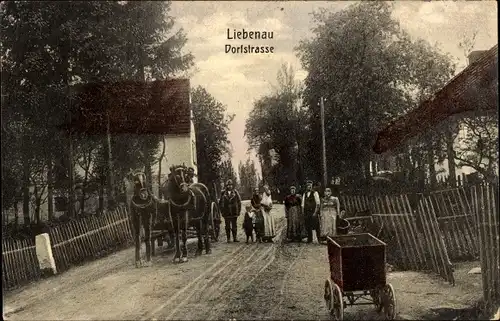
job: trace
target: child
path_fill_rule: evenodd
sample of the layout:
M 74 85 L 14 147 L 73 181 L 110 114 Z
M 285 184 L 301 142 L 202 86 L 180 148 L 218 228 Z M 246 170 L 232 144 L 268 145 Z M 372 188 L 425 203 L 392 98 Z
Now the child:
M 245 208 L 246 210 L 244 218 L 243 227 L 244 230 L 246 235 L 246 243 L 248 244 L 250 239 L 251 239 L 253 244 L 254 240 L 253 233 L 254 228 L 254 224 L 255 212 L 250 204 L 247 204 Z
M 262 239 L 265 234 L 264 231 L 264 217 L 262 211 L 262 209 L 256 209 L 258 210 L 254 210 L 254 228 L 256 236 L 257 242 L 262 243 L 263 241 Z

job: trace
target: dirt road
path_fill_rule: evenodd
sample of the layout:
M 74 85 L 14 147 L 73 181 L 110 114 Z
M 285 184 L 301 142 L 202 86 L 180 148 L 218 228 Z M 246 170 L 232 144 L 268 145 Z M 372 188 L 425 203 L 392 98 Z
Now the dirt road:
M 190 247 L 189 262 L 181 264 L 172 263 L 172 253 L 161 254 L 155 258 L 153 266 L 139 269 L 134 268 L 133 251 L 129 249 L 73 269 L 61 275 L 47 279 L 15 292 L 4 295 L 4 313 L 11 320 L 64 320 L 177 319 L 283 319 L 328 319 L 322 296 L 324 280 L 329 274 L 325 247 L 317 244 L 283 244 L 280 240 L 282 233 L 273 244 L 226 243 L 225 238 L 214 245 L 213 254 L 194 257 L 194 246 Z M 396 272 L 389 274 L 389 282 L 393 283 L 398 301 L 400 317 L 405 319 L 418 318 L 435 319 L 439 314 L 432 314 L 433 309 L 448 307 L 454 311 L 465 307 L 481 293 L 480 276 L 470 275 L 468 285 L 451 287 L 439 279 L 415 272 Z M 369 319 L 378 318 L 371 307 L 347 307 L 344 318 Z M 278 229 L 283 232 L 284 218 L 282 206 L 276 205 L 272 215 L 276 216 Z M 240 241 L 244 237 L 240 230 Z

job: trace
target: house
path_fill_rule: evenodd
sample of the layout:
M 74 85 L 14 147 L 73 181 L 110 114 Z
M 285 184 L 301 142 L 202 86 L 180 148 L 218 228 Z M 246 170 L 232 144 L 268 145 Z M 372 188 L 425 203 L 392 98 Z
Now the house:
M 93 135 L 159 135 L 165 143 L 165 152 L 161 164 L 157 163 L 152 166 L 153 178 L 153 188 L 157 187 L 159 170 L 161 165 L 161 175 L 164 180 L 171 166 L 183 164 L 193 168 L 197 174 L 196 141 L 191 104 L 190 83 L 189 79 L 169 79 L 150 82 L 130 81 L 85 84 L 74 88 L 77 107 L 71 123 L 64 126 L 69 127 L 75 132 Z M 160 143 L 160 149 L 156 157 L 158 161 L 163 151 L 163 143 Z
M 469 56 L 469 65 L 451 80 L 441 89 L 415 109 L 395 120 L 379 133 L 373 149 L 377 154 L 384 154 L 392 150 L 405 141 L 423 132 L 428 129 L 436 126 L 452 115 L 472 113 L 476 115 L 480 113 L 487 113 L 498 109 L 498 44 L 486 51 L 474 51 Z M 468 168 L 457 168 L 456 174 L 469 174 L 473 171 Z M 448 169 L 446 162 L 435 167 L 437 171 Z M 464 129 L 460 129 L 458 140 L 465 134 Z
M 161 164 L 161 172 L 164 179 L 161 180 L 165 180 L 171 166 L 175 165 L 184 164 L 195 169 L 195 173 L 198 173 L 197 165 L 196 137 L 191 108 L 190 105 L 186 105 L 186 114 L 189 113 L 190 123 L 188 129 L 181 126 L 177 127 L 174 127 L 163 135 L 165 143 L 165 155 L 162 162 L 153 166 L 153 173 L 158 173 Z M 161 144 L 160 150 L 156 156 L 159 160 L 161 156 L 163 147 Z M 157 185 L 157 180 L 152 184 L 154 189 Z M 197 176 L 195 176 L 193 181 L 197 182 Z
M 450 116 L 463 113 L 496 110 L 498 98 L 498 44 L 487 51 L 482 53 L 475 52 L 469 56 L 470 64 L 441 89 L 415 109 L 402 116 L 391 123 L 384 129 L 378 133 L 377 139 L 373 147 L 375 153 L 380 154 L 394 148 L 403 142 L 437 125 Z

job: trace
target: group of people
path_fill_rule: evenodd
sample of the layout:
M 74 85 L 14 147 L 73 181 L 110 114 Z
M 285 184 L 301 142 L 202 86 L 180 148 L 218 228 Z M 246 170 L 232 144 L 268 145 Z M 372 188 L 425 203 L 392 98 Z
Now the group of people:
M 340 205 L 339 199 L 333 195 L 330 188 L 325 189 L 323 198 L 320 198 L 318 191 L 314 190 L 312 181 L 307 181 L 305 193 L 299 195 L 295 186 L 290 186 L 290 194 L 285 197 L 284 201 L 287 224 L 287 240 L 291 242 L 302 242 L 305 237 L 308 243 L 313 242 L 313 231 L 319 243 L 325 242 L 328 236 L 336 236 L 340 218 L 345 215 L 345 211 Z M 270 212 L 273 205 L 270 189 L 268 185 L 264 185 L 262 193 L 255 187 L 251 202 L 245 206 L 244 220 L 242 226 L 246 236 L 246 242 L 272 242 L 276 235 L 275 222 Z M 219 206 L 222 216 L 225 220 L 225 227 L 227 242 L 230 242 L 232 237 L 233 242 L 239 242 L 237 235 L 237 221 L 242 209 L 241 198 L 232 181 L 228 179 L 219 201 Z
M 257 241 L 271 243 L 276 235 L 275 224 L 274 219 L 270 212 L 273 205 L 270 189 L 268 185 L 264 185 L 262 194 L 257 187 L 254 190 L 250 204 L 245 205 L 245 215 L 242 228 L 245 232 L 247 244 L 250 241 L 254 242 L 254 234 Z M 219 201 L 219 208 L 225 221 L 225 227 L 227 242 L 231 242 L 231 235 L 233 242 L 239 242 L 237 235 L 237 220 L 241 211 L 241 198 L 237 190 L 234 189 L 234 185 L 232 181 L 228 180 L 225 185 L 225 190 L 223 191 Z
M 345 211 L 340 205 L 338 197 L 333 196 L 331 188 L 326 188 L 324 192 L 324 197 L 321 199 L 318 192 L 314 190 L 312 181 L 306 181 L 306 190 L 303 195 L 297 194 L 295 185 L 290 187 L 290 194 L 286 196 L 284 201 L 285 207 L 285 213 L 287 220 L 287 240 L 293 242 L 301 242 L 305 237 L 310 244 L 313 240 L 313 231 L 315 232 L 318 242 L 321 243 L 325 241 L 328 236 L 334 236 L 337 234 L 338 222 L 338 218 L 345 216 Z

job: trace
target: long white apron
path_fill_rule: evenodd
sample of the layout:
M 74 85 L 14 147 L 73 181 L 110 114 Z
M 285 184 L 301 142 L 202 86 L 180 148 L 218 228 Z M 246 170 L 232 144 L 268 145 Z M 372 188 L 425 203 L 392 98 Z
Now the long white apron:
M 264 219 L 264 237 L 268 238 L 272 238 L 276 236 L 275 225 L 274 219 L 271 214 L 270 211 L 271 210 L 267 211 L 262 206 L 262 211 Z M 264 205 L 270 207 L 272 206 L 272 197 L 263 192 L 262 196 L 261 205 Z

